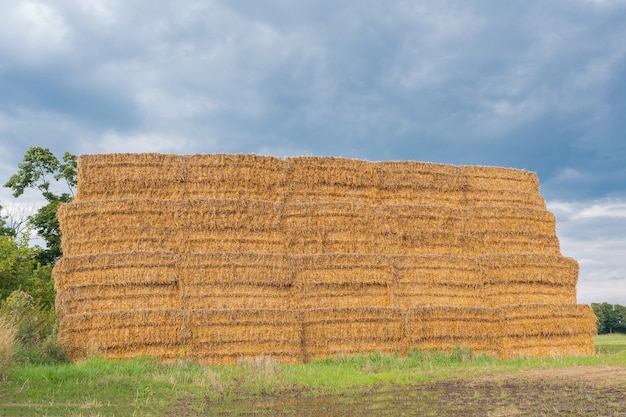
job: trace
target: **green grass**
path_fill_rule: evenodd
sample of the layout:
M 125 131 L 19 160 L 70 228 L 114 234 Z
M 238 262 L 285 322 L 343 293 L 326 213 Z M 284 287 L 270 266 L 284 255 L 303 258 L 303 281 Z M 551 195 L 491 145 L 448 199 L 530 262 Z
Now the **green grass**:
M 174 409 L 185 408 L 190 415 L 205 413 L 217 404 L 237 400 L 249 400 L 267 395 L 296 395 L 306 397 L 316 397 L 335 394 L 365 392 L 372 386 L 430 384 L 441 380 L 471 378 L 480 376 L 495 377 L 503 373 L 529 369 L 547 369 L 589 365 L 622 365 L 626 363 L 626 335 L 616 336 L 600 336 L 595 340 L 601 351 L 607 346 L 623 346 L 621 350 L 611 348 L 596 356 L 499 360 L 484 356 L 473 357 L 469 351 L 461 349 L 446 353 L 416 351 L 404 357 L 375 354 L 364 356 L 338 358 L 304 364 L 282 365 L 261 358 L 253 363 L 224 367 L 201 366 L 192 362 L 182 362 L 172 365 L 161 364 L 145 358 L 118 361 L 95 358 L 73 364 L 39 365 L 19 365 L 10 370 L 6 379 L 0 382 L 0 416 L 130 416 L 134 415 L 149 416 L 165 415 Z
M 596 349 L 599 353 L 603 353 L 618 352 L 626 350 L 626 334 L 616 333 L 611 334 L 598 335 L 594 339 L 594 344 Z

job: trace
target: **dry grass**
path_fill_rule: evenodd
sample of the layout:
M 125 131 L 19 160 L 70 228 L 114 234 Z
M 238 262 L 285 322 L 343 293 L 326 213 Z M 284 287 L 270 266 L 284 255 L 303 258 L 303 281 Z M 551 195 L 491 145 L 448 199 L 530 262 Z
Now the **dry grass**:
M 4 378 L 9 369 L 13 363 L 13 359 L 16 349 L 16 329 L 10 322 L 0 317 L 0 379 Z

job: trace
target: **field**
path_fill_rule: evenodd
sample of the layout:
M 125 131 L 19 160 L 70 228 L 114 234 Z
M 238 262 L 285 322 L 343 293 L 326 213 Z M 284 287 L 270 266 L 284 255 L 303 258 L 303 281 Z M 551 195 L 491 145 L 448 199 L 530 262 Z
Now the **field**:
M 282 365 L 261 357 L 251 363 L 222 367 L 204 367 L 185 360 L 166 366 L 147 359 L 111 360 L 96 357 L 82 362 L 50 366 L 19 366 L 12 369 L 6 381 L 0 381 L 0 416 L 184 416 L 211 415 L 274 415 L 279 416 L 326 415 L 539 416 L 626 416 L 626 335 L 604 335 L 596 337 L 595 345 L 599 353 L 594 356 L 516 359 L 502 360 L 483 356 L 473 357 L 469 350 L 457 349 L 447 353 L 415 351 L 405 357 L 374 354 L 366 356 L 342 357 L 305 364 Z

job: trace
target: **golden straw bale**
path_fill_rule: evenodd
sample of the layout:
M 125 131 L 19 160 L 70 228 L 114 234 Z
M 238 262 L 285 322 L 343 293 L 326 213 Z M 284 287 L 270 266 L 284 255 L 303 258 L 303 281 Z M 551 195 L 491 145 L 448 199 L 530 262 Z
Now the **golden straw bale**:
M 578 279 L 579 266 L 576 260 L 561 255 L 539 254 L 492 254 L 480 256 L 477 260 L 487 284 L 530 283 L 528 284 L 541 283 L 562 286 L 575 287 Z
M 462 233 L 466 211 L 444 207 L 405 205 L 395 205 L 393 206 L 386 206 L 381 210 L 382 224 L 385 236 L 385 245 L 379 247 L 379 252 L 392 255 L 464 255 L 464 237 Z
M 218 253 L 191 253 L 178 256 L 179 274 L 185 285 L 194 284 L 253 284 L 266 286 L 289 287 L 293 285 L 292 258 L 283 254 L 269 254 L 250 252 L 230 253 L 220 252 Z
M 285 240 L 280 224 L 281 214 L 281 206 L 274 203 L 248 200 L 191 200 L 178 205 L 178 218 L 180 222 L 180 232 L 178 250 L 184 253 L 239 252 L 279 253 L 284 252 Z
M 464 202 L 466 207 L 492 207 L 528 209 L 542 210 L 546 210 L 546 204 L 544 198 L 537 192 L 531 193 L 523 192 L 513 189 L 506 189 L 504 190 L 498 190 L 495 192 L 491 190 L 473 190 L 465 192 L 465 200 Z
M 176 251 L 180 243 L 173 241 L 170 237 L 176 234 L 178 223 L 176 219 L 176 202 L 165 200 L 104 200 L 84 203 L 76 202 L 62 205 L 58 210 L 57 214 L 63 235 L 62 246 L 63 254 L 68 256 L 89 254 L 146 251 Z
M 501 341 L 499 356 L 503 358 L 520 357 L 549 357 L 572 356 L 585 356 L 595 354 L 595 350 L 592 336 L 585 334 L 577 334 L 573 335 L 548 335 L 519 337 L 515 338 L 510 337 Z
M 542 235 L 554 235 L 556 226 L 555 218 L 553 214 L 546 210 L 526 209 L 503 207 L 476 207 L 468 209 L 467 215 L 471 220 L 471 229 L 486 231 L 513 231 L 522 233 L 529 232 Z
M 367 284 L 387 286 L 391 284 L 391 265 L 388 257 L 379 255 L 349 254 L 328 254 L 324 255 L 302 255 L 293 257 L 295 273 L 295 283 L 299 286 L 337 284 L 341 285 L 348 284 Z
M 284 160 L 272 157 L 254 155 L 205 154 L 201 155 L 188 155 L 183 157 L 185 183 L 184 183 L 186 199 L 245 199 L 271 201 L 282 201 L 284 197 L 284 187 L 286 171 Z
M 459 167 L 466 179 L 468 192 L 479 191 L 484 190 L 496 193 L 500 191 L 513 190 L 524 193 L 539 194 L 539 184 L 537 175 L 534 173 L 517 169 L 497 167 L 475 166 L 461 166 Z
M 399 283 L 392 287 L 390 306 L 395 307 L 409 308 L 433 306 L 470 307 L 483 306 L 483 297 L 476 287 L 457 285 L 438 286 L 421 283 Z
M 405 162 L 381 162 L 377 164 L 380 180 L 380 194 L 382 203 L 388 205 L 402 205 L 407 204 L 412 205 L 435 206 L 458 208 L 464 206 L 466 187 L 467 189 L 466 179 L 460 168 L 455 166 L 407 161 Z
M 290 258 L 286 255 L 282 255 L 251 253 L 211 253 L 207 254 L 187 254 L 180 257 L 180 268 L 178 274 L 183 284 L 183 307 L 190 310 L 197 309 L 256 308 L 286 309 L 293 308 L 292 301 L 293 272 Z
M 381 242 L 383 236 L 378 219 L 379 211 L 376 206 L 352 203 L 300 203 L 298 204 L 286 204 L 283 209 L 282 221 L 287 241 L 287 251 L 291 254 L 314 254 L 337 253 L 364 254 L 375 253 Z
M 576 301 L 576 288 L 558 285 L 538 283 L 506 283 L 502 282 L 497 284 L 487 285 L 482 291 L 482 301 L 485 306 L 494 307 L 501 307 L 511 305 L 519 305 L 550 304 L 554 303 L 561 304 L 574 304 Z
M 303 345 L 305 360 L 336 355 L 353 354 L 371 352 L 379 352 L 388 353 L 405 351 L 406 345 L 404 335 L 405 319 L 403 309 L 363 307 L 361 308 L 348 308 L 308 309 L 302 311 L 303 335 Z
M 72 287 L 84 287 L 100 285 L 122 286 L 129 285 L 169 285 L 177 283 L 176 268 L 177 255 L 170 252 L 130 252 L 128 253 L 109 253 L 69 256 L 64 256 L 56 262 L 53 272 L 56 291 Z
M 139 284 L 74 286 L 64 289 L 56 299 L 56 310 L 63 314 L 94 313 L 101 313 L 121 311 L 134 311 L 139 305 L 143 309 L 175 309 L 180 308 L 180 293 L 177 283 L 159 283 Z
M 480 292 L 483 286 L 483 278 L 476 259 L 463 257 L 424 255 L 416 255 L 412 256 L 398 256 L 390 257 L 393 270 L 392 306 L 405 308 L 423 306 L 479 306 L 482 302 L 482 296 Z
M 484 290 L 485 304 L 494 307 L 521 304 L 576 304 L 576 286 L 578 275 L 578 264 L 574 259 L 558 255 L 528 254 L 516 254 L 510 255 L 494 254 L 482 256 L 478 259 L 486 284 Z
M 390 298 L 391 270 L 386 257 L 378 255 L 358 255 L 332 254 L 330 255 L 304 255 L 294 257 L 294 289 L 295 303 L 301 308 L 352 307 L 371 306 L 384 307 L 389 305 Z
M 560 255 L 560 248 L 558 238 L 554 235 L 545 235 L 528 232 L 496 231 L 487 231 L 475 230 L 474 232 L 465 235 L 465 244 L 464 248 L 467 255 L 479 256 L 496 253 L 503 254 L 535 254 Z
M 226 309 L 222 310 L 194 310 L 188 314 L 188 325 L 191 336 L 189 343 L 189 355 L 200 362 L 218 365 L 233 364 L 243 360 L 252 359 L 260 356 L 269 357 L 280 362 L 301 362 L 301 326 L 297 311 L 272 310 L 268 309 Z
M 371 162 L 350 159 L 338 158 L 310 157 L 297 157 L 293 158 L 285 158 L 285 164 L 287 169 L 285 193 L 285 201 L 289 203 L 338 202 L 346 202 L 366 204 L 376 204 L 380 203 L 378 173 L 376 164 Z
M 76 201 L 89 201 L 139 198 L 156 199 L 179 199 L 184 197 L 184 190 L 183 183 L 184 178 L 182 161 L 183 157 L 178 155 L 152 154 L 107 154 L 103 155 L 81 155 L 78 159 L 77 177 L 78 181 Z
M 117 357 L 125 352 L 127 356 L 133 356 L 149 347 L 156 347 L 155 351 L 164 353 L 158 356 L 167 360 L 176 354 L 179 347 L 185 344 L 188 337 L 184 323 L 185 319 L 184 313 L 179 310 L 133 310 L 129 311 L 106 313 L 88 313 L 65 315 L 59 321 L 59 336 L 61 343 L 68 348 L 68 355 L 73 360 L 83 357 L 90 352 L 96 351 L 107 357 Z
M 493 343 L 499 336 L 499 323 L 500 317 L 497 311 L 491 309 L 479 307 L 462 307 L 434 306 L 432 307 L 416 307 L 408 310 L 407 329 L 407 336 L 411 346 L 421 346 L 421 342 L 439 341 L 448 347 L 461 346 L 472 347 L 467 344 L 474 340 L 483 340 Z
M 394 281 L 401 283 L 421 283 L 434 286 L 442 286 L 449 285 L 466 286 L 474 288 L 483 286 L 484 284 L 480 267 L 477 258 L 458 256 L 428 255 L 406 255 L 404 256 L 390 256 L 389 260 L 393 269 L 394 277 Z
M 504 328 L 503 335 L 507 337 L 523 337 L 545 335 L 565 335 L 586 334 L 593 335 L 596 331 L 596 319 L 589 305 L 565 304 L 536 304 L 532 305 L 509 306 L 501 307 L 501 311 Z

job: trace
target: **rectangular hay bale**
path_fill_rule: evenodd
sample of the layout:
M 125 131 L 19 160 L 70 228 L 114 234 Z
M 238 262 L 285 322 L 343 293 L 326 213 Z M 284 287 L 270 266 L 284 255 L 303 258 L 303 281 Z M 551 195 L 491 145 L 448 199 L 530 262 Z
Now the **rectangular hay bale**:
M 373 352 L 390 353 L 405 351 L 405 342 L 404 335 L 405 319 L 403 310 L 391 308 L 332 308 L 308 309 L 302 311 L 303 333 L 303 346 L 305 360 L 342 355 L 349 355 Z
M 203 363 L 218 365 L 232 364 L 261 357 L 270 358 L 279 362 L 290 363 L 301 362 L 301 328 L 298 312 L 294 311 L 263 309 L 225 309 L 223 310 L 198 310 L 190 311 L 188 315 L 188 325 L 191 336 L 189 343 L 189 354 L 195 359 Z
M 291 203 L 340 202 L 350 202 L 364 204 L 376 204 L 380 203 L 378 173 L 376 164 L 367 161 L 339 158 L 315 157 L 289 157 L 284 159 L 287 169 L 285 195 L 285 202 Z

